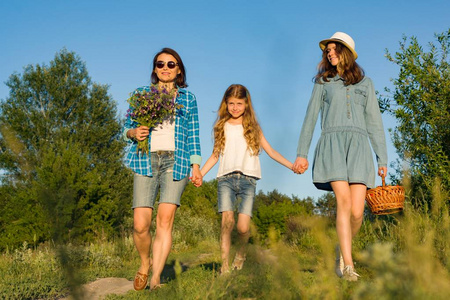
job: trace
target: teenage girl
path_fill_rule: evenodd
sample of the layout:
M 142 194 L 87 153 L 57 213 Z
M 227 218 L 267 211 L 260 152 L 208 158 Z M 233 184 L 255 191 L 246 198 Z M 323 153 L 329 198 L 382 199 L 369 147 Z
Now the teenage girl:
M 203 177 L 220 159 L 217 177 L 218 183 L 218 211 L 222 214 L 221 235 L 221 255 L 222 261 L 221 274 L 229 272 L 229 255 L 231 243 L 231 233 L 235 225 L 234 208 L 237 197 L 241 198 L 238 213 L 237 229 L 239 236 L 239 245 L 231 269 L 241 270 L 246 258 L 246 248 L 250 234 L 250 223 L 256 188 L 256 181 L 261 178 L 259 155 L 261 148 L 273 159 L 291 170 L 293 164 L 272 148 L 265 138 L 257 121 L 249 92 L 243 85 L 233 84 L 225 92 L 218 111 L 218 116 L 214 126 L 214 148 L 212 154 L 200 171 Z M 192 182 L 197 186 L 201 185 L 201 179 Z
M 337 215 L 336 224 L 340 247 L 337 247 L 336 274 L 350 281 L 356 281 L 359 276 L 354 269 L 354 265 L 352 257 L 352 239 L 358 232 L 362 224 L 366 190 L 373 187 L 375 182 L 375 173 L 371 145 L 377 157 L 379 176 L 385 176 L 387 172 L 387 154 L 385 138 L 381 115 L 373 84 L 356 62 L 357 56 L 354 40 L 347 34 L 337 31 L 331 38 L 320 41 L 319 45 L 322 50 L 322 59 L 319 64 L 314 87 L 303 124 L 298 145 L 297 156 L 293 169 L 297 173 L 304 173 L 309 165 L 307 157 L 314 129 L 320 111 L 321 114 L 321 135 L 316 148 L 313 167 L 313 182 L 318 189 L 333 191 L 337 201 Z

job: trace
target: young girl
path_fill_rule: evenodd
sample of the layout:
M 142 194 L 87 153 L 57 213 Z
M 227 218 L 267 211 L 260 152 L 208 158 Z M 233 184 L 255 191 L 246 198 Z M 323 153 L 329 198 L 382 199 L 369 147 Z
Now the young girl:
M 250 222 L 256 187 L 256 180 L 261 178 L 259 155 L 261 147 L 271 158 L 292 170 L 292 163 L 272 148 L 265 138 L 256 119 L 249 92 L 243 85 L 235 84 L 227 88 L 220 105 L 217 119 L 214 126 L 214 148 L 212 154 L 200 171 L 203 177 L 220 159 L 218 174 L 218 211 L 222 214 L 221 237 L 221 255 L 222 261 L 221 274 L 229 272 L 229 256 L 231 241 L 231 233 L 235 225 L 234 214 L 234 207 L 237 197 L 241 197 L 237 226 L 240 248 L 239 246 L 232 265 L 232 269 L 241 270 L 246 258 L 246 247 L 250 234 Z M 201 179 L 192 182 L 197 186 L 201 185 Z
M 356 281 L 359 276 L 355 271 L 352 256 L 352 239 L 358 232 L 362 223 L 366 191 L 368 187 L 374 187 L 375 177 L 371 145 L 377 157 L 379 177 L 387 174 L 387 154 L 385 136 L 380 112 L 372 81 L 364 75 L 362 68 L 356 63 L 357 55 L 353 39 L 347 34 L 337 31 L 332 37 L 321 41 L 319 45 L 322 50 L 322 59 L 319 64 L 314 87 L 302 128 L 298 145 L 297 156 L 293 169 L 297 173 L 303 173 L 309 166 L 307 156 L 317 118 L 321 111 L 321 124 L 322 132 L 316 148 L 313 167 L 313 182 L 318 189 L 333 191 L 337 201 L 337 215 L 336 224 L 340 247 L 337 247 L 337 261 L 336 272 L 338 276 L 350 281 Z

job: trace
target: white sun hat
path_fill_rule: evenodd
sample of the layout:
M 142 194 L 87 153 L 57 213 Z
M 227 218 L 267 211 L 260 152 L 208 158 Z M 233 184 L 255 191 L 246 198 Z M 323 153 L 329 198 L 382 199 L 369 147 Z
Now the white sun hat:
M 329 42 L 334 42 L 332 41 L 338 42 L 342 44 L 348 48 L 353 54 L 355 59 L 356 60 L 358 56 L 356 51 L 355 50 L 355 43 L 353 39 L 347 34 L 342 32 L 337 32 L 333 34 L 333 36 L 328 39 L 327 39 L 320 41 L 319 45 L 322 50 L 324 50 Z

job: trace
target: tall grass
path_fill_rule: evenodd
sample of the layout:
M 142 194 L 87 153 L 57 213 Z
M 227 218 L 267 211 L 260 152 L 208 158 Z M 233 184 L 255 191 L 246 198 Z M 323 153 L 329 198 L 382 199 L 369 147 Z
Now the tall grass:
M 111 295 L 106 299 L 327 299 L 450 299 L 450 228 L 449 209 L 447 205 L 448 193 L 442 190 L 437 181 L 434 191 L 434 200 L 429 207 L 415 208 L 409 203 L 416 202 L 408 199 L 404 212 L 393 216 L 378 217 L 364 222 L 360 233 L 353 243 L 356 269 L 362 275 L 359 281 L 350 283 L 339 279 L 334 273 L 334 249 L 337 239 L 334 227 L 328 219 L 318 216 L 305 216 L 289 219 L 287 223 L 288 232 L 281 240 L 275 231 L 269 232 L 269 239 L 262 241 L 254 229 L 252 241 L 244 267 L 241 271 L 234 271 L 226 276 L 219 276 L 220 256 L 218 237 L 219 223 L 179 210 L 174 230 L 174 245 L 162 279 L 168 285 L 156 291 L 130 291 L 125 296 Z M 26 245 L 16 251 L 3 253 L 0 258 L 0 296 L 7 299 L 57 298 L 69 292 L 69 282 L 58 261 L 58 250 L 48 244 L 32 250 Z M 82 247 L 67 247 L 68 257 L 72 260 L 82 282 L 91 281 L 98 277 L 118 276 L 132 279 L 139 263 L 130 234 L 114 241 L 102 241 Z

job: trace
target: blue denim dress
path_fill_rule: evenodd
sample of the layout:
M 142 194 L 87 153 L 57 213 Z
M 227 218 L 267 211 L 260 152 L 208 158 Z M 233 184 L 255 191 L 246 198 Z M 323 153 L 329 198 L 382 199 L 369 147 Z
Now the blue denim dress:
M 329 81 L 315 84 L 305 117 L 300 136 L 297 151 L 297 156 L 307 158 L 315 126 L 319 113 L 321 114 L 321 128 L 322 132 L 316 148 L 312 170 L 314 184 L 319 189 L 331 191 L 330 181 L 346 181 L 350 183 L 363 183 L 369 188 L 373 188 L 375 183 L 375 174 L 371 145 L 376 155 L 378 167 L 387 166 L 387 152 L 385 135 L 378 103 L 372 81 L 367 77 L 358 83 L 353 85 L 345 86 L 342 77 L 336 76 Z

